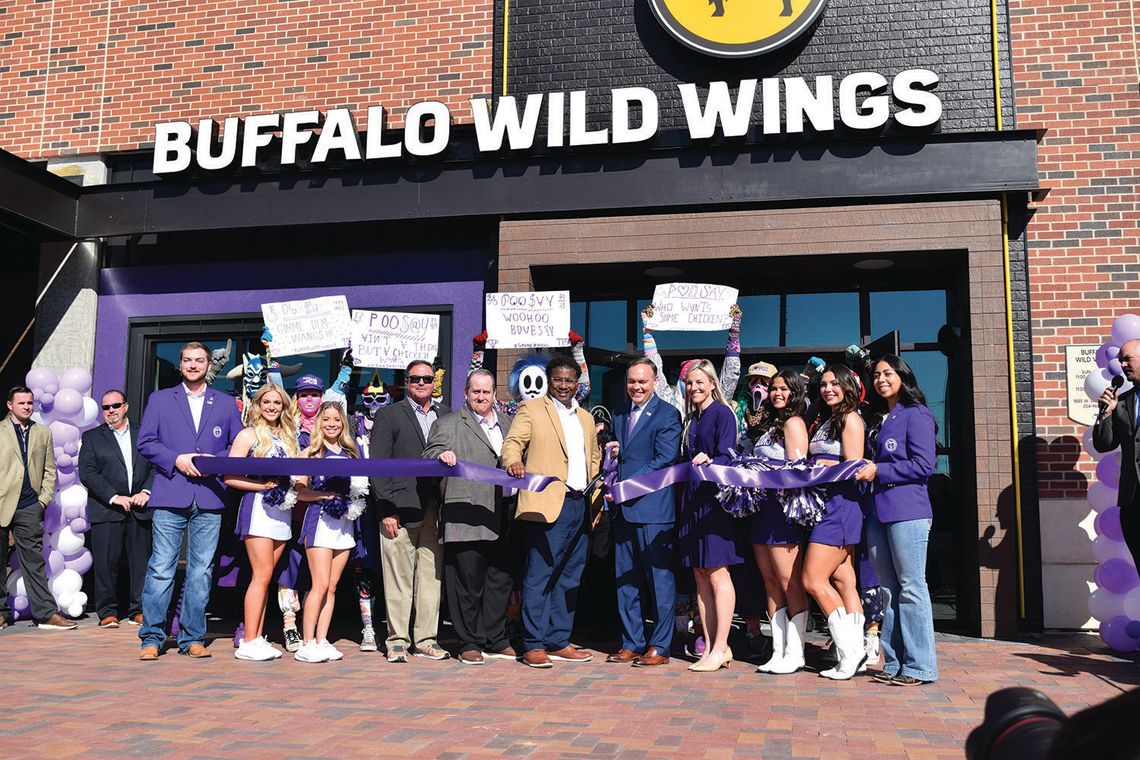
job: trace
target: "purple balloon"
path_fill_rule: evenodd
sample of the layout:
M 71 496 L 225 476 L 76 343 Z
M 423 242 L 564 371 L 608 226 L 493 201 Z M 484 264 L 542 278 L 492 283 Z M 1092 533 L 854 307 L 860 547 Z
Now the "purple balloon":
M 27 374 L 25 378 L 26 385 L 31 388 L 37 388 L 46 389 L 49 384 L 58 383 L 58 380 L 55 374 L 51 369 L 44 367 L 38 367 L 30 370 Z
M 1136 639 L 1140 640 L 1140 620 L 1131 620 L 1127 625 L 1125 630 L 1130 638 Z
M 65 567 L 65 560 L 63 555 L 57 550 L 52 549 L 48 553 L 46 561 L 49 578 L 53 578 L 59 574 Z
M 1118 506 L 1113 506 L 1106 509 L 1098 515 L 1094 522 L 1094 529 L 1100 534 L 1114 541 L 1123 541 L 1122 529 L 1120 521 L 1120 510 Z
M 1120 558 L 1112 558 L 1101 564 L 1099 573 L 1100 581 L 1098 585 L 1115 594 L 1123 595 L 1140 583 L 1140 578 L 1135 567 L 1125 560 Z
M 73 368 L 65 370 L 59 378 L 60 387 L 76 390 L 81 395 L 86 393 L 91 388 L 92 382 L 92 377 L 90 372 L 85 369 L 79 368 Z
M 76 390 L 69 388 L 62 388 L 54 397 L 54 407 L 57 413 L 62 416 L 71 417 L 77 416 L 82 412 L 83 406 L 83 396 Z
M 27 616 L 30 612 L 30 604 L 27 596 L 16 596 L 12 598 L 12 607 L 16 614 L 16 619 Z
M 45 389 L 39 399 L 42 408 L 46 411 L 52 411 L 55 396 L 54 392 Z
M 1106 351 L 1106 355 L 1108 359 L 1115 359 L 1119 357 L 1120 353 L 1120 347 L 1115 345 L 1109 345 Z
M 74 470 L 69 471 L 60 471 L 57 475 L 57 489 L 62 490 L 78 482 L 78 473 Z
M 93 558 L 90 551 L 84 549 L 73 557 L 65 560 L 65 568 L 74 570 L 82 575 L 91 569 L 93 562 Z
M 1098 348 L 1095 354 L 1094 360 L 1097 367 L 1104 369 L 1107 367 L 1107 363 L 1110 357 L 1106 354 L 1111 345 L 1110 343 L 1105 343 Z
M 74 469 L 75 462 L 71 456 L 62 452 L 56 459 L 56 466 L 58 470 L 67 471 Z
M 88 520 L 83 517 L 74 518 L 70 523 L 70 527 L 73 533 L 80 534 L 88 531 L 90 527 Z
M 1140 338 L 1140 316 L 1129 313 L 1118 316 L 1115 320 L 1111 328 L 1112 342 L 1118 346 L 1122 346 L 1129 340 L 1136 338 Z
M 63 450 L 67 455 L 74 456 L 79 453 L 79 446 L 77 441 L 69 441 L 62 446 Z
M 1116 652 L 1131 652 L 1137 648 L 1137 640 L 1128 634 L 1128 626 L 1131 621 L 1125 616 L 1118 616 L 1101 623 L 1099 630 L 1103 641 Z
M 56 420 L 49 425 L 53 440 L 54 446 L 61 447 L 67 443 L 79 441 L 81 436 L 80 432 L 75 425 L 60 420 Z
M 1114 376 L 1118 376 L 1123 374 L 1123 370 L 1119 359 L 1110 359 L 1107 364 L 1106 368 L 1109 373 Z
M 1113 489 L 1117 489 L 1119 485 L 1120 463 L 1119 454 L 1114 452 L 1106 455 L 1097 463 L 1096 470 L 1096 476 L 1098 481 Z

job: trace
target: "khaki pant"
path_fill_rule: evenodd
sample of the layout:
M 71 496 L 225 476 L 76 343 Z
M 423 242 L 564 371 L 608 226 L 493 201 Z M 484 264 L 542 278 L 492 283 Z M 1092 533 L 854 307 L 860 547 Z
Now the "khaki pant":
M 409 636 L 409 628 L 413 628 L 414 646 L 419 649 L 435 644 L 438 630 L 443 558 L 443 549 L 438 537 L 438 512 L 429 509 L 420 524 L 413 527 L 401 526 L 395 538 L 389 538 L 381 532 L 380 551 L 388 634 L 386 645 L 390 652 L 393 645 L 401 645 L 410 650 L 413 638 Z

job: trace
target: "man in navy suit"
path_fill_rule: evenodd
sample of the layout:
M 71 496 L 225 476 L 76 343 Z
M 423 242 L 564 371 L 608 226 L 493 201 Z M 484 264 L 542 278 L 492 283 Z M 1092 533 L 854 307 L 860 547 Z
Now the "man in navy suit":
M 119 624 L 117 590 L 119 564 L 125 548 L 128 562 L 130 597 L 126 620 L 135 625 L 142 624 L 141 595 L 151 548 L 151 510 L 147 509 L 153 477 L 152 466 L 137 452 L 137 433 L 127 418 L 129 407 L 122 391 L 113 388 L 102 395 L 101 406 L 105 423 L 83 434 L 78 466 L 81 483 L 88 491 L 87 516 L 91 524 L 91 541 L 94 558 L 94 601 L 102 628 L 117 628 Z
M 194 463 L 194 456 L 224 456 L 243 426 L 232 397 L 208 387 L 205 378 L 211 354 L 205 345 L 192 341 L 181 348 L 179 369 L 184 381 L 176 387 L 156 391 L 150 396 L 141 423 L 137 441 L 138 450 L 155 467 L 151 495 L 153 547 L 142 595 L 141 660 L 157 660 L 165 637 L 165 624 L 172 594 L 173 583 L 184 534 L 187 538 L 187 560 L 178 641 L 179 652 L 198 659 L 211 656 L 205 645 L 206 621 L 205 613 L 212 581 L 212 566 L 220 528 L 225 488 L 217 476 L 203 476 Z
M 675 583 L 672 569 L 676 512 L 673 489 L 665 489 L 611 506 L 619 615 L 622 623 L 622 648 L 607 658 L 607 662 L 631 663 L 637 668 L 668 663 L 674 624 Z M 614 417 L 618 466 L 618 479 L 623 480 L 662 469 L 675 463 L 679 453 L 682 428 L 679 411 L 653 394 L 657 370 L 651 360 L 642 357 L 628 367 L 626 378 L 628 401 L 619 407 Z M 643 603 L 653 612 L 654 625 L 647 637 Z

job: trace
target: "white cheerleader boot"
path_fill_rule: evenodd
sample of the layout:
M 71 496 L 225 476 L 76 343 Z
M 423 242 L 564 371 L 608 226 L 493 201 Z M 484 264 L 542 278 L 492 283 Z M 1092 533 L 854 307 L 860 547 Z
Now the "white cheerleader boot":
M 859 645 L 861 657 L 856 673 L 864 673 L 867 671 L 868 655 L 865 638 L 865 614 L 861 613 L 852 613 L 851 617 L 855 619 L 853 629 L 857 632 L 858 636 L 857 640 L 853 638 L 853 642 L 857 641 Z
M 836 667 L 821 672 L 820 676 L 835 680 L 848 680 L 853 677 L 866 660 L 862 639 L 862 627 L 855 618 L 862 616 L 857 613 L 849 614 L 841 606 L 828 617 L 828 625 L 835 643 L 839 662 Z
M 804 653 L 804 644 L 807 622 L 807 611 L 805 610 L 790 618 L 785 629 L 785 643 L 784 656 L 778 665 L 767 671 L 775 674 L 792 674 L 802 670 L 805 664 Z
M 771 626 L 773 649 L 771 658 L 766 662 L 757 666 L 756 671 L 762 673 L 776 672 L 772 669 L 782 667 L 784 657 L 786 633 L 788 626 L 787 607 L 777 609 L 771 620 Z

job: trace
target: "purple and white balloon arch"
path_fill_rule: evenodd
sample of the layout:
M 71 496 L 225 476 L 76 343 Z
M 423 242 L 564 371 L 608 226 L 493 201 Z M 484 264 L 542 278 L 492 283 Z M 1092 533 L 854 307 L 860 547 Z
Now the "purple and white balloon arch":
M 1100 624 L 1100 634 L 1106 645 L 1119 652 L 1131 652 L 1140 648 L 1140 579 L 1132 556 L 1123 539 L 1117 496 L 1121 460 L 1119 448 L 1103 455 L 1092 447 L 1092 428 L 1088 427 L 1083 436 L 1083 448 L 1096 462 L 1096 478 L 1087 491 L 1088 502 L 1097 515 L 1094 524 L 1096 536 L 1092 544 L 1092 551 L 1098 562 L 1092 578 L 1097 588 L 1091 592 L 1088 603 L 1089 612 Z M 1111 382 L 1112 378 L 1123 374 L 1119 359 L 1120 347 L 1129 340 L 1140 338 L 1140 315 L 1124 314 L 1114 320 L 1110 339 L 1097 350 L 1095 359 L 1098 369 L 1091 371 L 1085 380 L 1084 391 L 1095 402 Z M 1126 380 L 1120 392 L 1132 387 Z
M 85 548 L 83 535 L 91 528 L 86 516 L 87 490 L 79 483 L 78 460 L 82 432 L 98 425 L 100 416 L 97 401 L 86 395 L 91 391 L 92 377 L 88 370 L 77 368 L 67 370 L 58 376 L 52 370 L 40 367 L 27 372 L 26 383 L 35 397 L 35 421 L 49 426 L 52 434 L 57 472 L 56 491 L 44 514 L 44 551 L 49 587 L 61 612 L 72 618 L 82 616 L 88 597 L 82 590 L 82 577 L 92 566 L 92 553 Z M 19 569 L 9 575 L 6 592 L 10 595 L 10 606 L 16 619 L 30 616 L 30 606 L 22 573 Z

